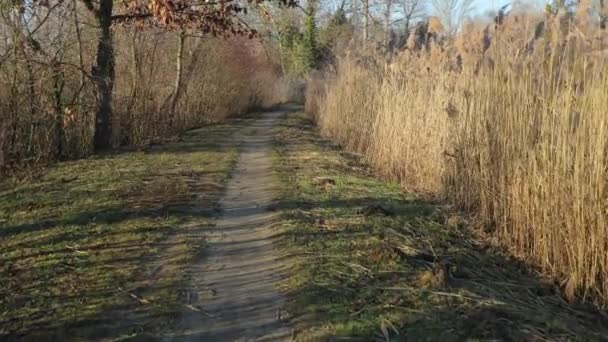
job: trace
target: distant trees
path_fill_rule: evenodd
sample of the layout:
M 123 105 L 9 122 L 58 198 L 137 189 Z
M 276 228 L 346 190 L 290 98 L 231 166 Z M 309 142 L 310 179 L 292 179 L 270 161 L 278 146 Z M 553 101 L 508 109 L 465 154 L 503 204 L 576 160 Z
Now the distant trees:
M 195 31 L 201 34 L 209 34 L 215 36 L 238 35 L 245 35 L 254 36 L 255 30 L 250 29 L 238 15 L 246 10 L 244 6 L 230 0 L 222 0 L 218 2 L 201 2 L 190 0 L 176 0 L 172 1 L 154 0 L 135 0 L 123 2 L 123 6 L 119 7 L 115 6 L 114 0 L 79 0 L 95 19 L 97 27 L 95 63 L 91 75 L 96 87 L 97 99 L 95 122 L 94 144 L 96 149 L 105 148 L 111 146 L 112 126 L 112 96 L 115 80 L 115 58 L 112 26 L 119 24 L 125 25 L 134 23 L 140 26 L 147 25 L 166 30 L 174 31 Z M 40 1 L 33 3 L 40 7 L 54 8 L 63 2 Z M 172 107 L 180 94 L 176 92 Z M 259 3 L 265 0 L 253 0 L 249 2 Z M 284 0 L 283 3 L 294 4 L 288 0 Z
M 320 53 L 321 53 L 320 59 L 327 62 L 332 62 L 335 56 L 339 51 L 343 51 L 350 42 L 354 33 L 354 26 L 351 22 L 350 18 L 347 17 L 345 7 L 345 3 L 344 0 L 331 16 L 325 26 L 320 29 L 319 36 Z
M 426 15 L 426 10 L 427 0 L 400 0 L 399 5 L 400 3 L 401 10 L 403 14 L 403 26 L 406 38 L 410 31 L 412 23 L 422 18 Z
M 347 24 L 349 22 L 346 16 L 346 12 L 344 8 L 344 3 L 343 1 L 341 5 L 332 16 L 328 24 L 328 30 L 332 29 L 333 28 L 337 28 Z
M 299 24 L 296 18 L 287 19 L 278 30 L 280 49 L 283 55 L 281 58 L 284 64 L 285 72 L 296 78 L 304 76 L 309 70 L 316 67 L 320 59 L 320 48 L 318 40 L 319 35 L 316 20 L 317 8 L 317 4 L 314 0 L 310 0 L 307 4 L 304 10 L 303 25 Z
M 91 0 L 82 0 L 87 9 L 93 13 L 98 22 L 97 54 L 96 63 L 93 70 L 93 76 L 97 87 L 98 99 L 95 123 L 95 134 L 94 143 L 96 149 L 109 147 L 111 143 L 112 129 L 111 119 L 112 115 L 112 93 L 114 81 L 114 56 L 111 27 L 116 22 L 130 22 L 147 23 L 170 30 L 178 29 L 183 30 L 188 29 L 195 30 L 204 34 L 209 33 L 215 36 L 229 34 L 238 35 L 254 33 L 237 18 L 237 14 L 242 12 L 244 8 L 230 1 L 221 1 L 217 3 L 208 2 L 201 4 L 195 1 L 181 0 L 171 2 L 158 0 L 134 1 L 126 4 L 126 14 L 117 14 L 113 0 L 99 0 L 99 4 L 96 8 Z M 176 90 L 175 99 L 179 96 Z
M 384 47 L 388 47 L 392 30 L 391 29 L 391 25 L 393 10 L 393 0 L 385 0 L 385 4 L 384 23 L 385 32 L 383 42 Z
M 546 5 L 545 11 L 552 14 L 565 13 L 571 16 L 576 15 L 579 19 L 583 19 L 589 23 L 597 23 L 601 29 L 606 29 L 608 22 L 608 0 L 553 0 L 552 2 Z
M 318 33 L 316 23 L 317 4 L 314 0 L 309 0 L 307 4 L 307 8 L 304 25 L 304 30 L 302 38 L 302 53 L 303 65 L 308 68 L 314 68 L 316 65 L 319 57 L 319 53 L 317 39 Z
M 409 28 L 408 21 L 410 25 L 412 21 L 423 17 L 426 15 L 426 8 L 428 4 L 428 0 L 401 0 L 401 4 L 404 17 L 406 24 L 405 29 Z
M 391 45 L 399 39 L 405 42 L 412 26 L 425 18 L 429 8 L 430 0 L 343 0 L 338 3 L 336 8 L 326 7 L 321 9 L 321 15 L 316 17 L 317 21 L 320 25 L 318 29 L 321 43 L 317 45 L 320 52 L 320 58 L 326 57 L 327 48 L 332 49 L 333 43 L 351 41 L 352 43 L 365 45 L 369 47 L 378 47 Z M 314 2 L 308 2 L 303 12 L 311 12 L 308 8 L 309 4 Z M 311 16 L 305 16 L 303 20 L 306 26 L 307 19 Z M 317 1 L 315 11 L 319 9 L 319 5 Z
M 429 0 L 382 0 L 381 4 L 383 9 L 383 21 L 384 31 L 383 46 L 389 48 L 397 46 L 403 46 L 407 40 L 412 30 L 414 24 L 418 23 L 426 18 L 430 4 Z
M 475 0 L 432 0 L 432 6 L 435 14 L 440 20 L 446 32 L 450 36 L 455 35 L 463 22 L 472 12 Z
M 209 120 L 242 110 L 269 97 L 254 87 L 252 82 L 270 92 L 274 88 L 262 86 L 280 74 L 258 40 L 260 28 L 253 15 L 245 15 L 245 10 L 254 7 L 250 2 L 221 1 L 173 0 L 129 0 L 120 2 L 100 0 L 0 0 L 0 176 L 61 159 L 77 158 L 90 154 L 93 150 L 118 145 L 141 145 L 175 134 Z M 229 36 L 249 36 L 255 36 L 253 40 L 242 38 L 219 39 Z

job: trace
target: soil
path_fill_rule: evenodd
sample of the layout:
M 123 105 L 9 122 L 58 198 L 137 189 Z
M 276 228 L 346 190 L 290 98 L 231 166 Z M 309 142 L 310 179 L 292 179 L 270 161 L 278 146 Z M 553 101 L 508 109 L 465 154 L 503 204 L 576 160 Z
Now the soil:
M 221 202 L 222 214 L 214 228 L 206 231 L 206 255 L 191 269 L 191 282 L 189 286 L 188 304 L 178 324 L 177 332 L 167 337 L 166 341 L 280 341 L 291 340 L 291 331 L 286 322 L 285 297 L 276 286 L 284 279 L 285 271 L 280 252 L 273 247 L 280 232 L 276 227 L 278 213 L 270 209 L 278 191 L 273 176 L 271 150 L 273 123 L 284 111 L 275 111 L 262 114 L 249 128 L 238 133 L 235 138 L 241 142 L 241 151 L 239 159 Z

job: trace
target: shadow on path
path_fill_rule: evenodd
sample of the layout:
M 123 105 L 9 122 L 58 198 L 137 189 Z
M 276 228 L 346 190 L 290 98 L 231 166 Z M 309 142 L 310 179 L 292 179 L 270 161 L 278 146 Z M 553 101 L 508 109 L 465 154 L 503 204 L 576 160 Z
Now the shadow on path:
M 246 207 L 232 208 L 220 199 L 224 194 L 231 195 L 225 184 L 236 161 L 236 149 L 241 148 L 257 164 L 268 137 L 256 138 L 254 133 L 267 127 L 252 117 L 202 128 L 186 133 L 179 141 L 147 147 L 136 151 L 119 151 L 97 156 L 91 159 L 59 164 L 40 180 L 26 184 L 2 185 L 0 195 L 0 341 L 22 340 L 37 341 L 126 339 L 148 341 L 159 340 L 184 322 L 184 308 L 195 305 L 195 295 L 203 299 L 208 293 L 193 294 L 190 284 L 198 280 L 191 263 L 203 261 L 196 265 L 197 272 L 208 272 L 217 262 L 205 264 L 217 248 L 225 251 L 225 258 L 256 255 L 256 248 L 267 249 L 270 236 L 246 235 L 271 222 L 256 211 Z M 246 286 L 255 293 L 262 280 L 267 282 L 281 270 L 266 259 L 260 259 L 225 269 L 225 281 Z M 224 211 L 234 219 L 221 221 L 223 233 L 237 234 L 240 238 L 225 245 L 208 237 L 218 233 L 213 221 Z M 242 314 L 246 316 L 268 304 L 269 297 L 252 298 Z M 238 130 L 252 135 L 249 143 L 233 139 Z M 264 320 L 267 332 L 277 320 Z M 235 304 L 226 308 L 233 310 L 239 297 L 230 295 Z M 247 175 L 258 178 L 262 169 Z M 188 310 L 199 317 L 203 313 Z M 218 333 L 229 334 L 227 329 Z

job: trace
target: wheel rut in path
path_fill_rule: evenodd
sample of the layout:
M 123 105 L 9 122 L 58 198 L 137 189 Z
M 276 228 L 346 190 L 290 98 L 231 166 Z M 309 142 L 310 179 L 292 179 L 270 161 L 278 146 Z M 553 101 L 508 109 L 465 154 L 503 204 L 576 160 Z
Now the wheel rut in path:
M 191 280 L 187 306 L 190 310 L 185 312 L 174 335 L 165 340 L 172 341 L 291 341 L 291 331 L 284 321 L 285 298 L 275 286 L 284 279 L 284 271 L 280 253 L 272 246 L 279 232 L 275 227 L 278 213 L 268 210 L 275 198 L 276 186 L 272 173 L 271 142 L 274 121 L 285 112 L 276 111 L 263 114 L 251 125 L 234 137 L 242 143 L 239 159 L 221 202 L 222 214 L 215 227 L 204 232 L 207 242 L 204 256 L 198 265 L 194 265 L 191 271 Z

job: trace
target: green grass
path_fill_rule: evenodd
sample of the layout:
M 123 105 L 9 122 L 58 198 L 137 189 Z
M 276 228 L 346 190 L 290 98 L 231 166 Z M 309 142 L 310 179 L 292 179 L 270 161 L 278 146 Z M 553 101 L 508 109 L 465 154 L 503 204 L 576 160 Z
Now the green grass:
M 438 204 L 404 192 L 397 185 L 378 180 L 359 158 L 344 152 L 319 137 L 303 113 L 287 115 L 276 129 L 275 165 L 278 178 L 284 184 L 280 207 L 283 211 L 285 235 L 283 246 L 293 257 L 294 268 L 288 288 L 291 297 L 289 310 L 297 323 L 299 340 L 332 340 L 337 337 L 366 341 L 376 340 L 384 341 L 388 335 L 392 341 L 520 341 L 571 340 L 592 341 L 607 340 L 607 318 L 594 308 L 566 303 L 559 295 L 559 285 L 539 278 L 521 262 L 511 259 L 467 226 L 466 221 Z M 387 216 L 375 207 L 388 210 Z
M 12 179 L 0 183 L 0 340 L 72 340 L 129 337 L 164 328 L 174 319 L 184 295 L 179 289 L 185 277 L 184 267 L 204 249 L 204 243 L 198 235 L 188 234 L 192 227 L 203 227 L 212 224 L 223 188 L 238 154 L 237 147 L 230 140 L 232 133 L 246 122 L 208 126 L 185 134 L 179 141 L 142 150 L 101 155 L 85 160 L 61 163 L 51 168 L 41 177 L 33 181 L 22 182 Z

